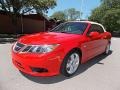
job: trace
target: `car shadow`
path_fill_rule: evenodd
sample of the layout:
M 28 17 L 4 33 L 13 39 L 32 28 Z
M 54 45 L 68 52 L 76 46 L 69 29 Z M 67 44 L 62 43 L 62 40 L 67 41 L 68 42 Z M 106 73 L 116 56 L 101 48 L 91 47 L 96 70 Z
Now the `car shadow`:
M 81 65 L 80 66 L 77 72 L 74 76 L 67 78 L 69 77 L 65 77 L 62 75 L 55 76 L 49 77 L 37 77 L 31 76 L 22 72 L 19 72 L 28 79 L 37 83 L 42 84 L 52 84 L 64 81 L 64 80 L 69 79 L 78 75 L 79 75 L 91 67 L 96 64 L 104 65 L 104 63 L 99 62 L 101 61 L 107 57 L 107 56 L 111 55 L 113 51 L 110 51 L 109 55 L 104 55 L 102 54 L 90 60 L 86 63 Z

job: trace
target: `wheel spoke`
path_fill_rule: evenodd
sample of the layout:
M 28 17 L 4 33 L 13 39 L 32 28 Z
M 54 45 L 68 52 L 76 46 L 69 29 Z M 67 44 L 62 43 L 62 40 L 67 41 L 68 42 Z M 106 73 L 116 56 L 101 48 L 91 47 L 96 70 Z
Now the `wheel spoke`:
M 78 54 L 77 53 L 73 53 L 70 57 L 70 58 L 67 63 L 66 69 L 69 74 L 73 74 L 77 69 L 78 68 L 80 59 Z

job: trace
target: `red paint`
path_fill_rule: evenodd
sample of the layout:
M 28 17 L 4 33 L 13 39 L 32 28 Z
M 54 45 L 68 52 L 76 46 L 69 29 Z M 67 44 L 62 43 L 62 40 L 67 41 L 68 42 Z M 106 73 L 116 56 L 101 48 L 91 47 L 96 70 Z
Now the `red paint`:
M 90 59 L 104 52 L 106 47 L 109 42 L 111 38 L 111 34 L 108 32 L 106 32 L 99 34 L 95 32 L 92 33 L 92 37 L 87 35 L 87 33 L 91 24 L 87 22 L 85 23 L 88 23 L 88 26 L 84 32 L 83 35 L 75 34 L 60 33 L 50 32 L 45 32 L 29 35 L 24 36 L 19 39 L 18 42 L 30 45 L 35 44 L 33 45 L 50 44 L 60 44 L 54 51 L 47 53 L 43 54 L 31 53 L 15 53 L 12 49 L 12 59 L 15 66 L 21 71 L 34 76 L 51 76 L 60 74 L 60 67 L 63 60 L 66 55 L 70 51 L 74 48 L 79 48 L 82 52 L 82 58 L 81 63 L 84 63 Z M 42 68 L 44 68 L 48 70 L 48 72 L 41 73 L 33 72 L 32 73 L 31 67 Z

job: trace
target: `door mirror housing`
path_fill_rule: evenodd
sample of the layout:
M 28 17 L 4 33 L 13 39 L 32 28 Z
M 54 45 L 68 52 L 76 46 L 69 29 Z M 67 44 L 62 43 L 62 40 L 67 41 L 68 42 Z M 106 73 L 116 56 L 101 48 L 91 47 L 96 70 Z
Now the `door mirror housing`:
M 104 35 L 107 36 L 107 37 L 109 40 L 112 36 L 110 32 L 104 32 Z
M 90 32 L 89 37 L 97 37 L 100 33 L 96 31 L 97 32 Z

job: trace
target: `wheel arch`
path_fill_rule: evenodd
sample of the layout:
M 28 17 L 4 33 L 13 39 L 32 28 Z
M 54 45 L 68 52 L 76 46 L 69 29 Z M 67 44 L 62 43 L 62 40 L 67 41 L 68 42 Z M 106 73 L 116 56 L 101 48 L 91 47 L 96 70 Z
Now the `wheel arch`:
M 68 51 L 67 55 L 72 52 L 77 51 L 79 54 L 81 58 L 82 59 L 82 50 L 80 48 L 76 47 L 72 48 L 72 49 Z M 81 62 L 82 60 L 80 60 L 80 64 Z
M 69 75 L 63 70 L 66 70 L 62 68 L 65 68 L 65 64 L 67 60 L 66 59 L 69 55 L 75 51 L 76 53 L 76 50 L 79 54 L 81 59 L 80 60 L 80 65 L 81 63 L 82 59 L 81 61 L 82 57 L 82 52 L 80 48 L 77 47 L 70 49 L 66 54 L 61 64 L 60 69 L 60 73 L 61 73 L 66 76 L 69 77 L 71 76 Z M 72 73 L 72 75 L 73 75 L 73 74 Z
M 109 40 L 108 43 L 111 44 L 111 40 Z

